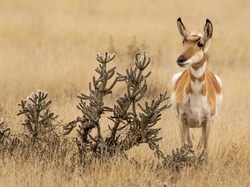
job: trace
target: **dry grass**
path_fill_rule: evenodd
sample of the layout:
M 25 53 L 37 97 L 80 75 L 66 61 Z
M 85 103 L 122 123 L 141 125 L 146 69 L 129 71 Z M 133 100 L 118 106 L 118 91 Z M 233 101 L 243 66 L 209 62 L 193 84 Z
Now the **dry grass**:
M 168 90 L 170 95 L 171 78 L 173 74 L 182 70 L 174 64 L 182 49 L 180 36 L 176 27 L 176 19 L 181 16 L 184 23 L 191 29 L 202 28 L 206 18 L 210 19 L 214 26 L 214 33 L 210 49 L 210 63 L 209 68 L 222 78 L 224 87 L 224 99 L 220 114 L 213 129 L 210 145 L 210 154 L 208 164 L 198 169 L 188 168 L 181 173 L 174 182 L 170 172 L 158 173 L 148 165 L 139 168 L 134 164 L 119 158 L 114 162 L 108 164 L 96 162 L 88 168 L 77 168 L 73 171 L 57 165 L 56 161 L 45 166 L 34 158 L 31 162 L 16 162 L 13 157 L 6 160 L 0 171 L 0 186 L 161 186 L 165 185 L 170 186 L 250 186 L 250 162 L 250 137 L 249 115 L 250 109 L 250 74 L 248 50 L 250 46 L 249 28 L 250 2 L 246 0 L 240 1 L 183 1 L 118 1 L 112 0 L 107 2 L 94 0 L 31 1 L 25 0 L 21 2 L 13 0 L 5 1 L 1 0 L 0 15 L 0 99 L 1 109 L 0 118 L 11 126 L 14 133 L 20 130 L 21 119 L 16 116 L 18 110 L 17 103 L 32 92 L 41 89 L 48 92 L 53 103 L 53 111 L 59 115 L 63 125 L 80 114 L 75 106 L 78 101 L 75 95 L 88 90 L 88 83 L 91 79 L 95 68 L 97 64 L 95 59 L 96 53 L 115 52 L 118 56 L 114 62 L 119 72 L 123 73 L 126 68 L 133 64 L 133 55 L 144 48 L 153 60 L 149 68 L 152 72 L 149 84 L 149 98 L 157 96 L 160 91 Z M 160 145 L 164 153 L 170 153 L 173 148 L 180 147 L 177 122 L 171 110 L 166 110 L 159 124 L 162 128 L 161 134 L 163 138 Z M 143 164 L 145 160 L 158 162 L 149 149 L 142 146 L 128 152 L 129 157 L 134 157 L 139 163 Z M 117 95 L 113 95 L 109 102 L 116 99 Z M 196 140 L 200 134 L 197 130 Z

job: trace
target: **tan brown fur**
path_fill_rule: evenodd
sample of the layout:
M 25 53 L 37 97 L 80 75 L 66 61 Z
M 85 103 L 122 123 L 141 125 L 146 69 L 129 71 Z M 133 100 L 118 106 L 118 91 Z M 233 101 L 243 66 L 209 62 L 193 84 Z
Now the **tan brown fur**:
M 209 40 L 212 36 L 213 27 L 211 23 L 208 19 L 204 28 L 204 35 L 198 34 L 193 34 L 185 28 L 180 18 L 177 21 L 177 25 L 181 35 L 183 36 L 183 40 L 184 50 L 177 60 L 177 64 L 181 67 L 189 67 L 180 74 L 176 74 L 173 78 L 173 89 L 172 100 L 174 111 L 180 122 L 181 138 L 182 144 L 187 143 L 193 145 L 193 136 L 190 128 L 202 127 L 202 135 L 198 147 L 207 151 L 208 145 L 208 140 L 210 132 L 214 119 L 218 113 L 222 99 L 222 91 L 220 78 L 215 76 L 211 71 L 207 70 L 207 64 L 209 57 L 207 51 L 209 44 Z
M 190 73 L 190 69 L 186 69 L 178 79 L 174 88 L 174 92 L 176 93 L 176 103 L 182 103 L 183 98 L 184 94 L 193 94 L 192 89 L 189 81 L 185 81 L 188 80 L 192 80 L 190 81 L 195 82 L 197 80 L 200 82 L 204 81 L 205 79 L 205 82 L 200 92 L 200 94 L 204 96 L 207 94 L 209 105 L 212 112 L 211 114 L 214 115 L 215 107 L 216 101 L 215 103 L 216 98 L 216 94 L 221 94 L 222 90 L 219 84 L 214 75 L 211 71 L 206 71 L 206 73 L 200 78 L 196 78 Z M 177 107 L 178 112 L 179 112 L 179 108 Z

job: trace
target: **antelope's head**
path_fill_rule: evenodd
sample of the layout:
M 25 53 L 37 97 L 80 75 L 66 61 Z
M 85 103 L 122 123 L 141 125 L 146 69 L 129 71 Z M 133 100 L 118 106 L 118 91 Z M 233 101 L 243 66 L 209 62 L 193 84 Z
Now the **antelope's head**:
M 204 27 L 204 32 L 203 34 L 190 32 L 184 25 L 181 20 L 181 18 L 178 18 L 177 22 L 177 26 L 181 35 L 183 38 L 183 42 L 184 50 L 177 60 L 177 64 L 181 67 L 194 66 L 199 66 L 199 62 L 203 60 L 204 55 L 207 53 L 210 42 L 210 38 L 212 37 L 213 29 L 212 23 L 207 19 L 206 18 L 206 23 Z

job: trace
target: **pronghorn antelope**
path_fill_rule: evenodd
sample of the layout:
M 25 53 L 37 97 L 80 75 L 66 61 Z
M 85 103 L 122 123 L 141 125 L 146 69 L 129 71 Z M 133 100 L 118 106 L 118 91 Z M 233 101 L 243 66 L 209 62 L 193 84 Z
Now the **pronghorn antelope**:
M 179 120 L 181 140 L 182 145 L 185 144 L 189 144 L 193 147 L 193 141 L 194 137 L 191 128 L 202 128 L 202 134 L 198 146 L 198 150 L 201 151 L 205 150 L 207 153 L 209 134 L 214 122 L 215 117 L 218 115 L 222 101 L 222 82 L 220 78 L 207 69 L 208 57 L 208 50 L 213 31 L 212 23 L 207 18 L 204 28 L 204 34 L 191 32 L 185 27 L 180 18 L 177 21 L 177 26 L 183 39 L 184 50 L 177 60 L 177 64 L 181 67 L 188 67 L 184 72 L 175 74 L 172 79 L 173 92 L 171 98 L 172 105 L 174 113 Z

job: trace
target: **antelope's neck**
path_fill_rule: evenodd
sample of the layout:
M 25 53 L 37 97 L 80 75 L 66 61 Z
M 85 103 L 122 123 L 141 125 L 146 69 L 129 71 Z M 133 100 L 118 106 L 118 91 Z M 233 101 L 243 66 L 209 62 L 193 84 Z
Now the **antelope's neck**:
M 199 93 L 203 95 L 205 95 L 205 77 L 206 79 L 205 75 L 207 64 L 208 59 L 208 55 L 206 54 L 204 54 L 204 55 L 200 62 L 196 63 L 196 64 L 191 66 L 190 69 L 190 82 L 192 93 Z

